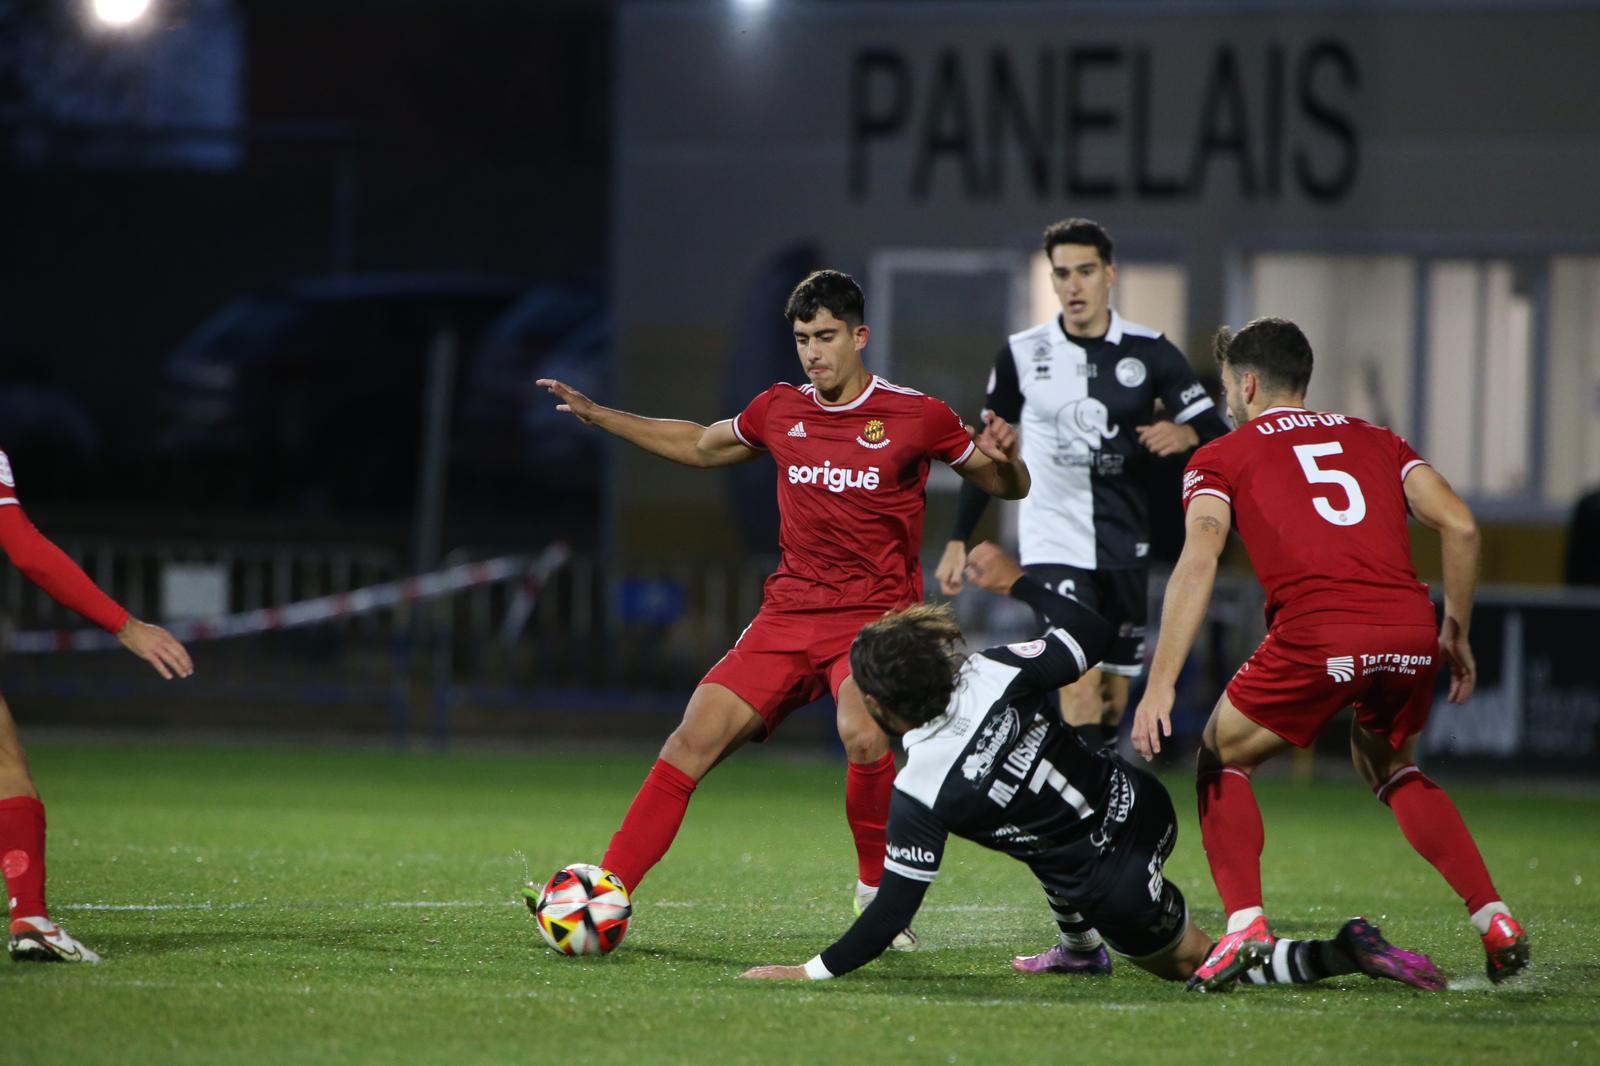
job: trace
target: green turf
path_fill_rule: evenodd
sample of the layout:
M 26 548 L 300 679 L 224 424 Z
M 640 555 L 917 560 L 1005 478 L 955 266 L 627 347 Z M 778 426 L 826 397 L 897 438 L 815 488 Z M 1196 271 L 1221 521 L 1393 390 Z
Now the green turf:
M 629 1062 L 1179 1063 L 1251 1058 L 1255 1062 L 1581 1062 L 1600 1058 L 1600 870 L 1595 867 L 1595 798 L 1466 786 L 1453 789 L 1506 895 L 1534 935 L 1534 969 L 1517 984 L 1494 988 L 1483 978 L 1481 949 L 1443 881 L 1409 851 L 1386 812 L 1351 781 L 1260 784 L 1267 829 L 1266 899 L 1279 933 L 1326 935 L 1351 913 L 1369 914 L 1393 941 L 1431 952 L 1457 986 L 1433 995 L 1355 976 L 1313 987 L 1198 997 L 1120 964 L 1111 979 L 1025 978 L 1008 970 L 1010 954 L 1047 947 L 1054 933 L 1038 890 L 1019 863 L 956 841 L 917 925 L 926 951 L 887 957 L 860 973 L 820 985 L 738 981 L 751 964 L 804 962 L 848 923 L 854 855 L 842 816 L 842 766 L 741 755 L 701 787 L 674 851 L 645 884 L 628 942 L 611 959 L 564 960 L 545 949 L 517 895 L 521 882 L 572 861 L 595 861 L 649 761 L 36 744 L 31 756 L 51 813 L 51 897 L 57 918 L 108 959 L 102 967 L 0 965 L 5 1062 L 516 1062 L 559 1055 Z M 1184 823 L 1168 874 L 1186 891 L 1197 921 L 1215 931 L 1221 915 L 1198 844 L 1187 782 L 1170 780 Z

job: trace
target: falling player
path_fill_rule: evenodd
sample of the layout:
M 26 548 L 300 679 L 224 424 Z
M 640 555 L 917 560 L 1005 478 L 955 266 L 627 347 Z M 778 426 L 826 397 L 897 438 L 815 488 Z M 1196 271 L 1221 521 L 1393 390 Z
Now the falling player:
M 837 942 L 802 966 L 763 966 L 745 972 L 747 978 L 820 980 L 847 973 L 878 957 L 913 917 L 938 871 L 950 833 L 1026 862 L 1044 889 L 1060 930 L 1062 952 L 1106 957 L 1106 944 L 1152 974 L 1177 981 L 1192 976 L 1212 944 L 1189 920 L 1183 894 L 1162 872 L 1178 834 L 1173 804 L 1159 781 L 1065 727 L 1054 707 L 1055 690 L 1078 679 L 1115 644 L 1110 623 L 1029 575 L 992 543 L 972 549 L 964 576 L 989 591 L 1011 595 L 1037 610 L 1050 626 L 1042 638 L 962 656 L 955 649 L 962 637 L 947 606 L 916 605 L 864 627 L 851 649 L 852 672 L 871 713 L 887 733 L 903 736 L 908 763 L 895 782 L 884 883 L 875 901 Z M 1444 985 L 1428 958 L 1389 946 L 1373 925 L 1360 918 L 1348 921 L 1331 941 L 1280 941 L 1269 964 L 1238 975 L 1252 983 L 1307 982 L 1357 971 L 1432 990 Z
M 603 407 L 556 380 L 538 381 L 562 401 L 557 408 L 664 458 L 695 467 L 728 466 L 769 452 L 778 465 L 781 561 L 766 583 L 761 611 L 732 648 L 702 679 L 601 861 L 632 890 L 669 849 L 698 781 L 723 758 L 748 741 L 765 739 L 790 712 L 831 691 L 837 702 L 837 728 L 848 758 L 846 809 L 858 856 L 857 908 L 870 904 L 882 876 L 884 833 L 896 765 L 887 739 L 867 713 L 849 673 L 849 644 L 864 623 L 921 599 L 920 549 L 929 461 L 938 459 L 987 492 L 1012 500 L 1026 496 L 1030 481 L 1012 428 L 1001 419 L 990 419 L 976 440 L 945 403 L 881 379 L 864 368 L 861 354 L 869 339 L 862 291 L 847 274 L 820 270 L 798 284 L 784 309 L 808 385 L 774 384 L 735 417 L 707 426 L 685 421 L 649 418 Z M 908 934 L 899 946 L 915 946 Z
M 1416 739 L 1429 717 L 1440 658 L 1451 667 L 1450 702 L 1468 699 L 1477 677 L 1468 637 L 1478 558 L 1478 535 L 1472 513 L 1439 475 L 1393 432 L 1341 414 L 1310 411 L 1303 406 L 1314 357 L 1301 329 L 1284 319 L 1264 318 L 1216 339 L 1228 409 L 1239 429 L 1197 451 L 1184 476 L 1187 540 L 1167 588 L 1149 685 L 1135 715 L 1133 746 L 1148 760 L 1169 734 L 1175 682 L 1206 611 L 1220 554 L 1231 526 L 1238 528 L 1267 597 L 1268 636 L 1230 682 L 1204 729 L 1197 782 L 1202 840 L 1227 916 L 1227 932 L 1193 979 L 1194 987 L 1217 988 L 1272 948 L 1273 937 L 1264 914 L 1260 868 L 1264 832 L 1250 777 L 1257 766 L 1293 745 L 1306 748 L 1341 707 L 1354 706 L 1350 749 L 1356 768 L 1394 815 L 1407 839 L 1461 897 L 1486 948 L 1488 976 L 1497 984 L 1528 965 L 1528 940 L 1493 886 L 1481 855 L 1452 801 L 1415 763 Z M 1444 581 L 1443 622 L 1436 631 L 1432 604 L 1411 563 L 1407 512 L 1441 535 Z
M 16 961 L 100 962 L 100 957 L 49 919 L 45 896 L 45 810 L 29 770 L 9 707 L 0 697 L 0 868 L 4 874 L 10 904 L 10 955 Z M 53 598 L 116 636 L 126 648 L 152 665 L 163 678 L 189 677 L 194 668 L 186 649 L 163 628 L 140 622 L 99 589 L 75 563 L 34 527 L 21 508 L 9 459 L 0 451 L 0 548 L 20 571 Z

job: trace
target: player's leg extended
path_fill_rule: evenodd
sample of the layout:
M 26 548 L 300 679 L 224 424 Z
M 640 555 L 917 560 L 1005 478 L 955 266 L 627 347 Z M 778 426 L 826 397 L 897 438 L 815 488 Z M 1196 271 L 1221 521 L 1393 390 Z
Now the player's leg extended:
M 751 705 L 720 684 L 702 684 L 694 691 L 679 727 L 671 734 L 608 847 L 601 865 L 617 875 L 632 893 L 647 872 L 665 855 L 680 828 L 691 794 L 701 778 L 729 754 L 764 731 L 766 725 Z
M 1416 734 L 1406 738 L 1396 749 L 1386 737 L 1377 735 L 1352 722 L 1351 755 L 1357 770 L 1382 802 L 1390 807 L 1406 839 L 1421 856 L 1436 868 L 1463 901 L 1474 927 L 1485 942 L 1489 978 L 1497 983 L 1523 970 L 1529 961 L 1527 937 L 1496 890 L 1475 842 L 1449 795 L 1422 773 L 1415 763 Z
M 1224 692 L 1205 727 L 1197 766 L 1197 787 L 1202 840 L 1215 883 L 1229 919 L 1227 933 L 1237 932 L 1262 914 L 1260 863 L 1264 842 L 1264 829 L 1251 784 L 1254 768 L 1292 745 L 1243 715 Z
M 1040 954 L 1012 958 L 1011 966 L 1015 971 L 1032 974 L 1047 973 L 1099 976 L 1111 973 L 1112 967 L 1110 956 L 1099 933 L 1071 900 L 1051 890 L 1049 886 L 1041 883 L 1059 932 L 1059 942 Z
M 0 869 L 4 873 L 12 919 L 47 915 L 44 892 L 45 872 L 45 813 L 30 773 L 9 707 L 0 698 Z
M 836 726 L 847 756 L 846 813 L 857 851 L 860 882 L 874 889 L 882 879 L 886 828 L 896 767 L 888 738 L 871 718 L 853 679 L 846 677 L 838 687 Z
M 4 875 L 10 906 L 10 954 L 16 961 L 64 961 L 98 962 L 100 957 L 73 939 L 49 919 L 45 899 L 45 855 L 46 827 L 45 812 L 34 785 L 9 707 L 0 697 L 0 869 Z

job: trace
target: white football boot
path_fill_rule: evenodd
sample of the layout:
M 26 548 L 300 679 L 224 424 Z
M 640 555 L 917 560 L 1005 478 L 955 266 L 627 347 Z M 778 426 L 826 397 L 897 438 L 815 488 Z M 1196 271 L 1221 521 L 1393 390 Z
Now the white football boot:
M 878 887 L 868 886 L 858 880 L 855 887 L 854 898 L 854 913 L 858 916 L 873 902 L 878 892 Z M 919 943 L 918 939 L 912 928 L 908 927 L 896 935 L 890 946 L 892 950 L 906 952 L 917 951 Z
M 47 917 L 37 916 L 13 920 L 10 929 L 10 954 L 13 961 L 23 961 L 100 963 L 101 959 L 99 955 L 79 942 Z

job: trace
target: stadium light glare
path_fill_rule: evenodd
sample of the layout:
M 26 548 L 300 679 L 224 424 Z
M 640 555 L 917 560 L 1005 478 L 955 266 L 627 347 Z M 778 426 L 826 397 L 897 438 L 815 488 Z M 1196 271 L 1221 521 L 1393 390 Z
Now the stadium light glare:
M 734 6 L 739 9 L 745 11 L 756 11 L 764 9 L 769 6 L 770 0 L 732 0 Z
M 95 21 L 108 28 L 119 29 L 129 28 L 140 22 L 149 14 L 152 4 L 151 0 L 92 0 L 91 9 Z

